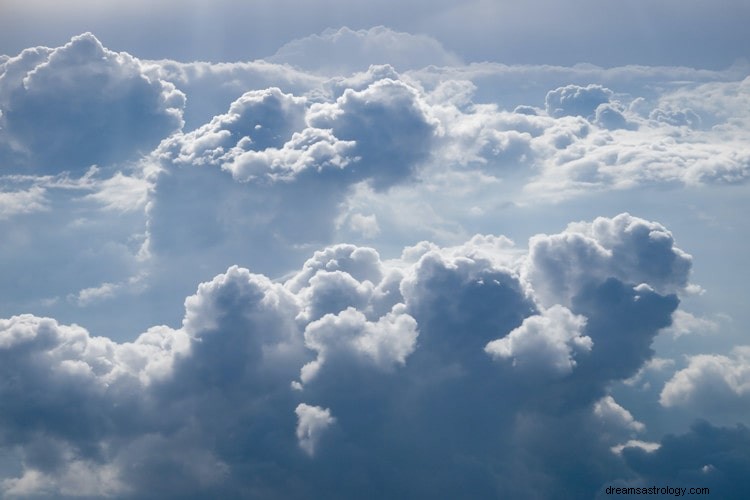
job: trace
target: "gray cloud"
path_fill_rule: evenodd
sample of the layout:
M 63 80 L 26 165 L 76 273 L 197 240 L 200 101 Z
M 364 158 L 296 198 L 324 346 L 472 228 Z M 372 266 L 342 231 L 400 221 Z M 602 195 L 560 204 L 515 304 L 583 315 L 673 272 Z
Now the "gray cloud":
M 695 487 L 708 488 L 711 495 L 717 495 L 729 499 L 741 499 L 746 497 L 750 492 L 746 482 L 742 480 L 750 466 L 750 458 L 747 451 L 750 444 L 750 432 L 747 427 L 739 425 L 735 427 L 716 427 L 703 421 L 695 424 L 688 433 L 681 435 L 669 435 L 664 438 L 657 449 L 649 451 L 638 447 L 626 447 L 622 453 L 628 465 L 636 474 L 634 478 L 608 483 L 614 486 L 647 487 L 682 484 L 686 487 Z M 603 494 L 596 498 L 607 498 Z
M 574 85 L 564 86 L 548 92 L 545 99 L 545 104 L 547 112 L 550 116 L 557 118 L 564 116 L 577 116 L 588 117 L 593 115 L 599 105 L 604 104 L 609 102 L 612 96 L 612 91 L 599 85 L 591 84 L 585 87 Z
M 623 463 L 610 448 L 643 429 L 627 410 L 605 395 L 609 382 L 630 376 L 651 357 L 649 346 L 659 329 L 669 324 L 678 300 L 653 290 L 684 286 L 684 268 L 656 258 L 654 268 L 638 262 L 654 242 L 637 236 L 640 227 L 661 230 L 661 226 L 625 215 L 569 227 L 563 235 L 584 233 L 608 252 L 614 276 L 578 261 L 570 261 L 578 270 L 561 274 L 552 267 L 539 267 L 528 282 L 523 260 L 504 238 L 477 237 L 455 248 L 423 244 L 405 250 L 400 260 L 382 261 L 373 249 L 341 244 L 318 252 L 282 283 L 234 266 L 204 284 L 186 302 L 181 328 L 153 327 L 132 342 L 118 343 L 42 317 L 19 316 L 0 322 L 0 353 L 4 378 L 15 382 L 2 386 L 1 443 L 21 456 L 22 471 L 7 473 L 2 485 L 7 495 L 75 496 L 74 487 L 93 496 L 139 497 L 154 494 L 161 497 L 254 495 L 299 498 L 325 491 L 342 499 L 366 487 L 375 497 L 401 491 L 420 498 L 443 492 L 499 495 L 510 476 L 530 479 L 514 485 L 511 494 L 546 496 L 560 488 L 590 497 L 608 478 L 620 476 Z M 543 307 L 530 284 L 539 284 L 544 273 L 566 282 L 560 304 Z M 587 479 L 572 484 L 558 459 L 587 472 Z M 569 248 L 562 244 L 547 249 L 566 261 Z M 661 251 L 680 255 L 669 240 Z M 532 240 L 532 257 L 539 240 Z
M 126 53 L 118 53 L 106 50 L 92 34 L 88 33 L 73 38 L 68 44 L 54 49 L 30 49 L 4 63 L 0 75 L 0 151 L 5 164 L 30 168 L 32 172 L 85 171 L 93 164 L 116 162 L 133 158 L 138 151 L 145 152 L 156 146 L 161 139 L 182 126 L 182 110 L 186 97 L 170 83 L 146 76 L 141 62 Z

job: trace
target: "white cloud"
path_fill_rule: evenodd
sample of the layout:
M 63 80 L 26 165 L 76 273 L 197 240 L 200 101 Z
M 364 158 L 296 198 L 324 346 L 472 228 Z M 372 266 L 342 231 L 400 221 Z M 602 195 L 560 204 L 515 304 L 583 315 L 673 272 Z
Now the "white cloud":
M 621 214 L 613 218 L 598 218 L 592 223 L 571 223 L 565 232 L 553 236 L 541 235 L 534 236 L 530 242 L 529 259 L 525 268 L 525 274 L 543 304 L 568 304 L 576 292 L 587 286 L 588 279 L 601 280 L 610 277 L 627 280 L 634 285 L 644 283 L 661 293 L 683 292 L 687 285 L 692 260 L 691 256 L 675 246 L 673 235 L 662 225 L 625 214 Z
M 576 365 L 575 357 L 583 355 L 591 350 L 593 343 L 591 338 L 582 334 L 586 321 L 583 316 L 576 316 L 564 307 L 556 305 L 537 315 L 526 318 L 521 325 L 502 338 L 492 341 L 486 345 L 485 351 L 493 357 L 503 359 L 512 359 L 513 366 L 521 370 L 550 369 L 554 375 L 561 376 L 569 374 Z
M 335 422 L 335 418 L 331 416 L 330 410 L 301 403 L 295 409 L 298 419 L 296 434 L 301 448 L 310 456 L 314 456 L 315 448 L 321 435 L 329 426 Z
M 600 105 L 609 102 L 613 94 L 611 90 L 595 84 L 591 84 L 585 87 L 574 85 L 564 86 L 548 92 L 545 99 L 545 104 L 547 112 L 550 116 L 557 118 L 564 116 L 576 116 L 589 117 L 593 118 L 594 113 Z
M 324 364 L 327 358 L 339 355 L 347 356 L 352 355 L 365 357 L 381 369 L 390 369 L 395 365 L 403 365 L 407 357 L 415 349 L 418 332 L 416 320 L 406 313 L 403 305 L 396 305 L 391 311 L 374 322 L 367 321 L 365 315 L 351 307 L 335 315 L 330 313 L 307 325 L 305 329 L 305 343 L 308 348 L 317 352 L 318 356 L 316 360 L 301 368 L 301 381 L 306 384 L 314 377 Z
M 750 346 L 738 346 L 733 348 L 730 356 L 714 354 L 700 354 L 688 357 L 688 366 L 677 371 L 662 389 L 659 401 L 664 407 L 685 407 L 700 415 L 732 421 L 736 419 L 745 422 L 750 402 Z
M 26 190 L 4 192 L 0 192 L 0 219 L 6 219 L 16 215 L 48 210 L 47 200 L 45 196 L 46 190 L 39 186 L 33 186 Z
M 646 453 L 652 453 L 658 450 L 662 446 L 658 443 L 654 442 L 650 442 L 639 440 L 628 440 L 626 443 L 620 444 L 612 447 L 612 452 L 618 455 L 622 454 L 623 450 L 630 448 L 633 448 L 641 450 Z
M 348 225 L 351 230 L 358 232 L 364 237 L 370 239 L 377 237 L 380 232 L 380 228 L 378 224 L 376 214 L 364 215 L 360 213 L 355 213 L 348 218 Z
M 460 64 L 460 59 L 448 51 L 435 39 L 425 35 L 416 35 L 394 31 L 381 25 L 365 30 L 352 30 L 346 27 L 325 30 L 324 32 L 288 42 L 267 60 L 271 62 L 288 64 L 314 72 L 333 74 L 349 73 L 365 69 L 372 64 L 391 64 L 400 70 L 423 67 L 428 65 L 449 66 Z
M 676 338 L 686 335 L 695 334 L 715 334 L 719 332 L 720 325 L 718 321 L 703 317 L 698 317 L 684 310 L 676 310 L 673 315 L 673 324 L 663 332 L 673 335 Z
M 608 428 L 625 430 L 631 433 L 639 433 L 645 431 L 645 425 L 635 419 L 629 411 L 618 404 L 613 397 L 608 395 L 595 403 L 593 412 L 596 417 L 601 420 L 604 426 Z

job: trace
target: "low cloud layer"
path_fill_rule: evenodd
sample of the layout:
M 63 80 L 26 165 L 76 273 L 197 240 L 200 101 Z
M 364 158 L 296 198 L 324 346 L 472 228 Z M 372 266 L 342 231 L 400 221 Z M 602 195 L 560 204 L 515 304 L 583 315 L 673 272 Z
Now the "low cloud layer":
M 626 475 L 632 452 L 612 453 L 611 448 L 636 437 L 645 427 L 607 393 L 608 383 L 633 376 L 652 356 L 650 344 L 660 329 L 669 325 L 687 281 L 691 260 L 673 244 L 663 226 L 626 215 L 572 225 L 561 234 L 535 236 L 526 255 L 519 254 L 507 240 L 478 236 L 460 246 L 443 248 L 424 243 L 404 250 L 400 260 L 382 260 L 374 249 L 341 244 L 315 253 L 301 269 L 280 283 L 234 266 L 203 285 L 187 299 L 181 328 L 153 327 L 132 342 L 119 343 L 49 319 L 26 315 L 2 320 L 0 340 L 3 378 L 15 382 L 3 386 L 2 438 L 5 449 L 18 458 L 23 469 L 2 482 L 6 495 L 103 496 L 257 495 L 288 498 L 333 491 L 342 499 L 364 488 L 380 496 L 399 491 L 426 498 L 441 491 L 499 495 L 507 492 L 507 479 L 520 475 L 538 480 L 515 484 L 512 495 L 547 496 L 560 489 L 591 497 L 605 482 Z M 609 272 L 567 256 L 594 252 L 608 257 Z M 572 483 L 557 459 L 592 472 L 586 481 Z M 717 462 L 712 465 L 723 474 L 734 474 Z M 586 454 L 580 454 L 580 439 L 588 443 Z M 519 451 L 532 449 L 540 461 Z M 549 264 L 566 261 L 565 271 Z M 601 461 L 596 473 L 590 460 Z

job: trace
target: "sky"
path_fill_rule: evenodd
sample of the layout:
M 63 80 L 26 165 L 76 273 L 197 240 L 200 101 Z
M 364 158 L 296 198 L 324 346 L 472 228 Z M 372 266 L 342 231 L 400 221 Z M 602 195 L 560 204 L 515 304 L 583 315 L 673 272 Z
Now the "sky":
M 502 498 L 521 499 L 691 496 L 691 488 L 708 488 L 708 498 L 738 499 L 750 497 L 750 349 L 747 302 L 750 190 L 750 6 L 744 1 L 595 1 L 256 1 L 2 1 L 0 9 L 0 496 L 4 498 L 271 498 Z

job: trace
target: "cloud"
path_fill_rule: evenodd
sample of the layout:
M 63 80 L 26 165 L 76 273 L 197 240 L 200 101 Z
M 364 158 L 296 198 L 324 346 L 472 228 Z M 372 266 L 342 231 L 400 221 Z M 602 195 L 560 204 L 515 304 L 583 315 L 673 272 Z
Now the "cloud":
M 578 116 L 587 117 L 592 116 L 600 105 L 610 102 L 613 94 L 611 90 L 596 84 L 591 84 L 585 87 L 574 85 L 570 85 L 558 88 L 547 93 L 545 100 L 545 106 L 548 114 L 553 117 L 558 118 L 565 116 Z
M 160 140 L 182 126 L 182 110 L 186 97 L 170 83 L 147 77 L 141 62 L 128 54 L 108 51 L 90 32 L 73 38 L 66 45 L 53 49 L 30 49 L 4 63 L 0 87 L 0 152 L 5 163 L 12 166 L 11 170 L 37 172 L 58 172 L 64 170 L 83 172 L 93 164 L 104 164 L 133 159 L 137 152 L 146 152 L 158 144 Z
M 320 103 L 273 88 L 248 92 L 230 105 L 229 110 L 194 131 L 176 134 L 166 140 L 142 163 L 152 184 L 148 207 L 148 246 L 154 268 L 154 292 L 177 299 L 197 282 L 233 264 L 245 265 L 272 275 L 285 273 L 312 248 L 332 242 L 342 204 L 357 185 L 367 185 L 379 192 L 414 181 L 422 164 L 430 160 L 432 145 L 439 133 L 438 126 L 419 90 L 403 82 L 385 78 Z M 183 264 L 193 258 L 201 260 L 201 269 Z M 373 235 L 374 227 L 367 219 L 366 231 Z
M 233 495 L 251 491 L 263 496 L 297 497 L 328 490 L 343 498 L 366 486 L 430 497 L 440 491 L 486 494 L 501 492 L 506 478 L 520 475 L 545 479 L 516 485 L 513 494 L 544 496 L 562 486 L 590 496 L 619 466 L 611 448 L 643 427 L 605 392 L 609 382 L 629 376 L 652 356 L 647 348 L 657 331 L 669 322 L 677 300 L 648 288 L 624 284 L 640 281 L 681 283 L 681 267 L 643 268 L 636 266 L 639 244 L 612 251 L 612 268 L 620 269 L 619 281 L 587 265 L 568 275 L 574 299 L 542 309 L 523 274 L 524 259 L 503 237 L 477 236 L 461 245 L 442 248 L 426 242 L 404 250 L 401 259 L 383 261 L 373 249 L 340 244 L 315 253 L 298 271 L 278 282 L 235 266 L 201 285 L 187 300 L 181 327 L 154 326 L 131 342 L 119 343 L 46 318 L 19 315 L 0 322 L 0 354 L 4 379 L 16 381 L 3 386 L 0 439 L 19 459 L 20 471 L 5 471 L 4 493 L 65 497 L 73 495 L 73 487 L 96 496 L 136 497 L 157 492 L 161 497 Z M 580 225 L 604 241 L 625 242 L 634 225 L 653 224 L 625 215 Z M 573 486 L 556 460 L 561 459 L 590 471 L 589 459 L 607 465 Z M 563 246 L 555 247 L 560 261 L 568 254 Z M 589 443 L 583 455 L 579 443 Z
M 710 312 L 699 318 L 677 308 L 682 297 L 698 301 L 692 282 L 719 268 L 689 230 L 679 235 L 701 261 L 693 279 L 693 261 L 663 224 L 625 214 L 595 218 L 594 214 L 625 210 L 630 197 L 597 197 L 595 192 L 646 187 L 642 212 L 680 227 L 687 219 L 676 209 L 663 213 L 650 194 L 668 192 L 668 202 L 696 193 L 740 193 L 746 175 L 746 76 L 739 67 L 723 72 L 674 68 L 527 67 L 480 64 L 407 70 L 386 64 L 327 77 L 264 61 L 225 64 L 142 61 L 106 50 L 88 34 L 63 47 L 29 49 L 15 58 L 0 58 L 0 96 L 46 89 L 35 100 L 64 107 L 89 98 L 93 111 L 119 116 L 120 105 L 151 133 L 121 137 L 123 150 L 89 168 L 94 152 L 66 171 L 40 175 L 53 165 L 22 154 L 25 139 L 1 123 L 7 166 L 16 173 L 0 177 L 0 266 L 7 285 L 0 293 L 4 316 L 31 310 L 0 322 L 2 391 L 0 487 L 6 496 L 220 497 L 301 498 L 325 494 L 346 499 L 368 490 L 376 496 L 546 498 L 562 492 L 588 499 L 609 482 L 643 479 L 639 453 L 654 458 L 671 439 L 658 436 L 697 415 L 725 425 L 745 420 L 742 348 L 727 354 L 697 354 L 700 338 L 682 333 L 720 329 Z M 492 234 L 499 227 L 520 238 L 556 227 L 564 213 L 590 221 L 531 237 L 527 249 Z M 332 38 L 394 36 L 401 48 L 427 39 L 378 30 L 342 32 Z M 694 457 L 706 475 L 719 470 L 701 448 Z M 133 89 L 147 107 L 133 107 L 132 94 L 109 89 Z M 185 92 L 190 124 L 179 130 Z M 693 351 L 681 366 L 679 354 L 687 342 Z M 332 243 L 352 239 L 378 248 Z M 37 82 L 24 91 L 23 78 Z M 693 430 L 675 440 L 694 439 Z
M 585 317 L 575 316 L 566 308 L 556 305 L 539 315 L 526 318 L 521 326 L 511 331 L 507 336 L 487 344 L 485 351 L 493 357 L 503 359 L 511 358 L 514 366 L 533 370 L 538 366 L 551 368 L 555 375 L 564 375 L 570 373 L 576 365 L 575 356 L 591 351 L 592 343 L 591 338 L 581 334 L 585 323 Z
M 439 157 L 462 166 L 469 165 L 504 180 L 524 183 L 524 190 L 514 197 L 521 203 L 544 198 L 554 201 L 587 195 L 599 191 L 632 189 L 638 186 L 671 185 L 742 184 L 747 177 L 748 160 L 741 144 L 746 138 L 746 119 L 735 111 L 743 108 L 746 98 L 746 73 L 703 73 L 674 68 L 623 67 L 606 70 L 592 66 L 580 65 L 573 68 L 507 66 L 488 64 L 476 64 L 457 68 L 427 69 L 409 72 L 406 77 L 418 80 L 432 98 L 446 134 Z M 545 113 L 529 104 L 539 104 L 546 92 Z M 455 88 L 458 82 L 466 82 L 460 91 Z M 724 80 L 705 82 L 704 78 Z
M 38 186 L 33 186 L 26 190 L 4 192 L 0 192 L 0 219 L 6 219 L 19 214 L 31 213 L 39 211 L 44 211 L 48 209 L 47 201 L 45 197 L 45 189 Z
M 428 65 L 449 66 L 460 64 L 460 58 L 448 51 L 435 39 L 425 35 L 416 35 L 394 31 L 382 25 L 365 30 L 352 30 L 346 27 L 325 30 L 320 34 L 313 35 L 288 42 L 266 60 L 275 63 L 283 63 L 317 73 L 348 73 L 365 69 L 372 64 L 391 64 L 400 70 L 421 68 Z
M 732 499 L 745 498 L 750 492 L 746 483 L 741 479 L 750 466 L 747 450 L 750 443 L 750 433 L 746 427 L 739 425 L 735 427 L 716 427 L 704 421 L 695 424 L 688 433 L 681 435 L 669 435 L 664 438 L 657 449 L 634 446 L 624 448 L 621 453 L 628 465 L 636 474 L 635 478 L 610 483 L 614 486 L 647 487 L 654 485 L 671 485 L 682 484 L 688 487 L 697 487 L 708 488 L 711 495 L 719 495 L 723 498 Z
M 673 324 L 664 332 L 672 334 L 676 338 L 686 335 L 695 334 L 716 334 L 719 330 L 719 323 L 715 320 L 703 317 L 698 317 L 688 312 L 681 310 L 674 312 L 673 320 Z
M 637 285 L 633 293 L 657 291 L 661 293 L 672 293 L 684 291 L 687 286 L 692 259 L 690 255 L 675 246 L 673 236 L 664 226 L 625 214 L 621 214 L 613 218 L 598 218 L 592 223 L 571 223 L 565 232 L 553 236 L 541 235 L 533 237 L 530 242 L 529 259 L 524 273 L 543 304 L 568 304 L 574 293 L 589 286 L 588 280 L 600 281 L 611 277 Z
M 360 176 L 371 179 L 375 188 L 385 188 L 410 176 L 418 164 L 429 157 L 433 137 L 439 132 L 438 121 L 430 115 L 429 109 L 416 89 L 400 80 L 384 79 L 372 84 L 362 91 L 348 90 L 333 103 L 326 103 L 312 106 L 308 119 L 310 124 L 322 128 L 330 128 L 335 135 L 343 140 L 353 140 L 357 143 L 353 153 L 363 159 L 351 169 Z
M 646 429 L 644 424 L 635 420 L 631 413 L 616 402 L 612 396 L 606 396 L 594 404 L 594 415 L 599 418 L 606 427 L 620 430 L 624 429 L 633 433 L 641 432 Z
M 373 214 L 369 215 L 365 215 L 358 213 L 356 213 L 349 217 L 348 218 L 348 223 L 349 229 L 360 233 L 363 237 L 371 239 L 376 237 L 380 232 L 380 228 L 377 221 L 377 217 Z
M 737 346 L 732 349 L 731 356 L 712 354 L 701 354 L 688 357 L 687 367 L 677 371 L 662 389 L 659 400 L 662 406 L 688 408 L 695 414 L 702 416 L 709 416 L 720 421 L 745 422 L 750 398 L 750 348 L 746 346 Z
M 211 121 L 214 116 L 225 113 L 231 103 L 250 90 L 257 89 L 280 88 L 282 92 L 295 95 L 315 94 L 327 79 L 285 65 L 273 63 L 261 59 L 254 61 L 213 63 L 202 61 L 185 62 L 169 60 L 141 61 L 145 73 L 152 79 L 170 82 L 187 95 L 183 114 L 185 123 L 184 130 L 191 131 Z
M 336 421 L 331 415 L 330 411 L 316 406 L 312 406 L 300 403 L 295 410 L 298 418 L 298 422 L 296 434 L 301 448 L 311 456 L 314 454 L 315 447 L 325 429 Z

